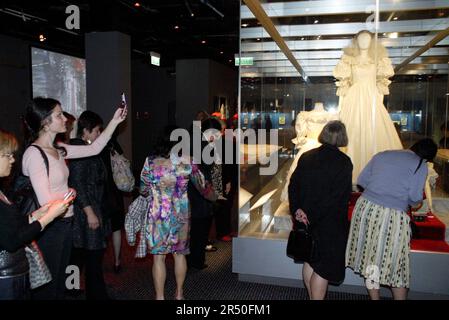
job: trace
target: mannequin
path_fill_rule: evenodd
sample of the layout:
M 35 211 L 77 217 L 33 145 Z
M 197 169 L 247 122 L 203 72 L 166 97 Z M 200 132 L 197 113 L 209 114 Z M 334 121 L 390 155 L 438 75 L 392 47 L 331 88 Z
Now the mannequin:
M 296 119 L 295 126 L 297 137 L 292 140 L 296 148 L 301 149 L 296 155 L 290 168 L 289 169 L 284 187 L 281 194 L 281 201 L 288 201 L 288 187 L 290 180 L 290 178 L 296 168 L 298 160 L 302 154 L 321 145 L 317 139 L 323 128 L 329 121 L 337 120 L 339 116 L 326 111 L 322 102 L 316 102 L 312 111 L 303 111 L 299 113 Z
M 392 121 L 383 103 L 383 96 L 389 93 L 388 87 L 391 82 L 387 79 L 394 75 L 393 67 L 384 47 L 378 43 L 371 32 L 365 30 L 358 33 L 354 38 L 351 45 L 345 49 L 342 58 L 332 73 L 337 80 L 337 94 L 340 98 L 339 103 L 340 120 L 346 125 L 349 142 L 347 149 L 347 154 L 351 159 L 354 167 L 353 172 L 353 182 L 356 182 L 359 174 L 375 153 L 395 149 L 403 149 L 400 139 Z

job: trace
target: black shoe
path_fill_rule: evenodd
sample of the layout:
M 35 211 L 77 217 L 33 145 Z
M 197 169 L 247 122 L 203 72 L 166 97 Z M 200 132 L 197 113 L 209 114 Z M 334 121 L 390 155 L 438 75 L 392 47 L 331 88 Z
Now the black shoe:
M 114 273 L 119 274 L 121 271 L 121 265 L 114 265 Z

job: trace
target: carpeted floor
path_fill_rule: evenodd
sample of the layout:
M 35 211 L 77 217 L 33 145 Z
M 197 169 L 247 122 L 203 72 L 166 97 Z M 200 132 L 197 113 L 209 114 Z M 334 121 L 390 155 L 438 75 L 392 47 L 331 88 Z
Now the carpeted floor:
M 207 253 L 207 263 L 209 267 L 202 270 L 189 270 L 185 283 L 185 299 L 190 300 L 299 300 L 308 298 L 305 289 L 243 282 L 238 281 L 238 276 L 232 273 L 232 261 L 231 256 L 232 246 L 230 242 L 218 242 L 213 245 L 218 246 L 218 251 Z M 113 268 L 112 249 L 108 248 L 105 259 L 105 278 L 110 296 L 117 300 L 139 300 L 154 299 L 154 291 L 151 273 L 151 258 L 139 259 L 134 258 L 135 248 L 130 247 L 124 242 L 121 273 L 115 275 Z M 167 257 L 167 266 L 166 299 L 173 299 L 175 291 L 175 283 L 173 269 L 173 261 L 171 257 Z M 369 296 L 342 293 L 330 292 L 326 298 L 330 300 L 367 300 Z M 76 299 L 83 299 L 82 295 Z

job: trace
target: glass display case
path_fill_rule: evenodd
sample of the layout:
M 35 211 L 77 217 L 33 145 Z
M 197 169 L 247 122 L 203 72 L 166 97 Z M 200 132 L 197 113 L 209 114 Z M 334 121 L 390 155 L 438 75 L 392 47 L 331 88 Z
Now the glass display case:
M 240 163 L 239 236 L 233 248 L 245 250 L 256 245 L 256 240 L 274 241 L 272 248 L 281 252 L 270 252 L 271 256 L 285 262 L 285 244 L 292 226 L 288 203 L 283 195 L 295 157 L 305 147 L 298 140 L 311 138 L 312 134 L 298 133 L 298 118 L 323 106 L 330 119 L 341 116 L 341 98 L 336 94 L 346 86 L 345 81 L 355 81 L 353 75 L 341 78 L 337 68 L 356 34 L 363 30 L 373 32 L 376 43 L 386 48 L 386 56 L 378 49 L 372 54 L 377 67 L 387 57 L 390 61 L 391 78 L 387 71 L 376 73 L 378 85 L 384 96 L 380 103 L 384 105 L 399 137 L 403 148 L 408 148 L 415 142 L 424 137 L 431 137 L 440 147 L 434 165 L 438 177 L 427 197 L 433 200 L 433 217 L 445 226 L 449 226 L 449 126 L 448 109 L 449 87 L 448 75 L 449 71 L 449 1 L 367 0 L 349 0 L 337 5 L 333 0 L 287 1 L 241 1 L 240 52 L 236 55 L 240 62 L 240 91 L 239 124 L 244 133 L 248 129 L 269 136 L 263 129 L 275 131 L 277 139 L 270 139 L 251 141 L 243 139 L 240 146 L 241 159 L 257 158 L 261 154 L 269 154 L 276 162 L 276 169 L 269 175 L 262 174 L 260 169 L 267 165 L 257 161 Z M 369 118 L 369 130 L 384 130 L 382 119 L 373 112 L 374 116 Z M 235 271 L 242 274 L 252 273 L 250 268 L 242 267 L 244 258 L 237 252 Z M 420 251 L 448 253 L 441 249 L 418 245 Z M 253 8 L 260 5 L 265 14 L 255 14 Z M 267 262 L 254 257 L 253 270 L 257 269 L 256 264 Z M 294 278 L 299 274 L 290 265 L 284 273 L 295 272 Z M 270 271 L 259 271 L 253 275 L 271 275 Z M 441 242 L 449 240 L 445 232 Z M 354 277 L 350 279 L 351 284 L 358 283 Z M 447 280 L 443 286 L 449 287 Z M 263 246 L 270 247 L 266 241 Z M 277 270 L 284 268 L 277 265 Z

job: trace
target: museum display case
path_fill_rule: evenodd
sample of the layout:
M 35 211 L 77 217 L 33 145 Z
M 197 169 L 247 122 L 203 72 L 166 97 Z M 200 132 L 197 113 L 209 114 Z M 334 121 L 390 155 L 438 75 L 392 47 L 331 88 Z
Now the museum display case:
M 317 134 L 327 121 L 340 118 L 346 125 L 349 137 L 363 137 L 361 142 L 349 146 L 345 152 L 350 153 L 355 168 L 353 182 L 371 155 L 384 150 L 407 148 L 423 137 L 432 138 L 439 146 L 438 154 L 430 169 L 429 188 L 423 206 L 414 213 L 416 227 L 421 232 L 416 232 L 412 241 L 412 269 L 423 268 L 426 263 L 435 263 L 435 275 L 443 271 L 439 264 L 449 262 L 449 234 L 446 227 L 449 223 L 449 117 L 448 110 L 449 88 L 449 1 L 369 0 L 350 0 L 338 2 L 331 0 L 285 1 L 241 1 L 240 51 L 236 56 L 239 65 L 240 85 L 239 126 L 243 131 L 252 130 L 257 138 L 242 138 L 240 148 L 241 158 L 245 160 L 240 166 L 239 235 L 234 244 L 234 249 L 238 251 L 234 259 L 234 269 L 243 279 L 265 277 L 298 279 L 297 265 L 285 256 L 286 241 L 292 225 L 286 192 L 290 172 L 296 167 L 297 158 L 304 152 L 317 146 Z M 449 280 L 440 281 L 436 275 L 435 282 L 414 278 L 412 285 L 417 291 L 441 293 L 449 288 Z M 372 68 L 357 56 L 357 38 L 362 30 L 371 31 L 370 61 Z M 361 286 L 360 279 L 348 270 L 345 285 Z M 373 83 L 372 88 L 353 89 L 360 83 Z M 258 161 L 261 155 L 268 157 L 276 164 Z M 269 174 L 261 174 L 262 169 L 270 166 Z M 276 260 L 278 265 L 269 263 L 263 259 Z M 268 134 L 269 129 L 275 133 L 276 138 Z M 359 104 L 357 110 L 347 106 Z

